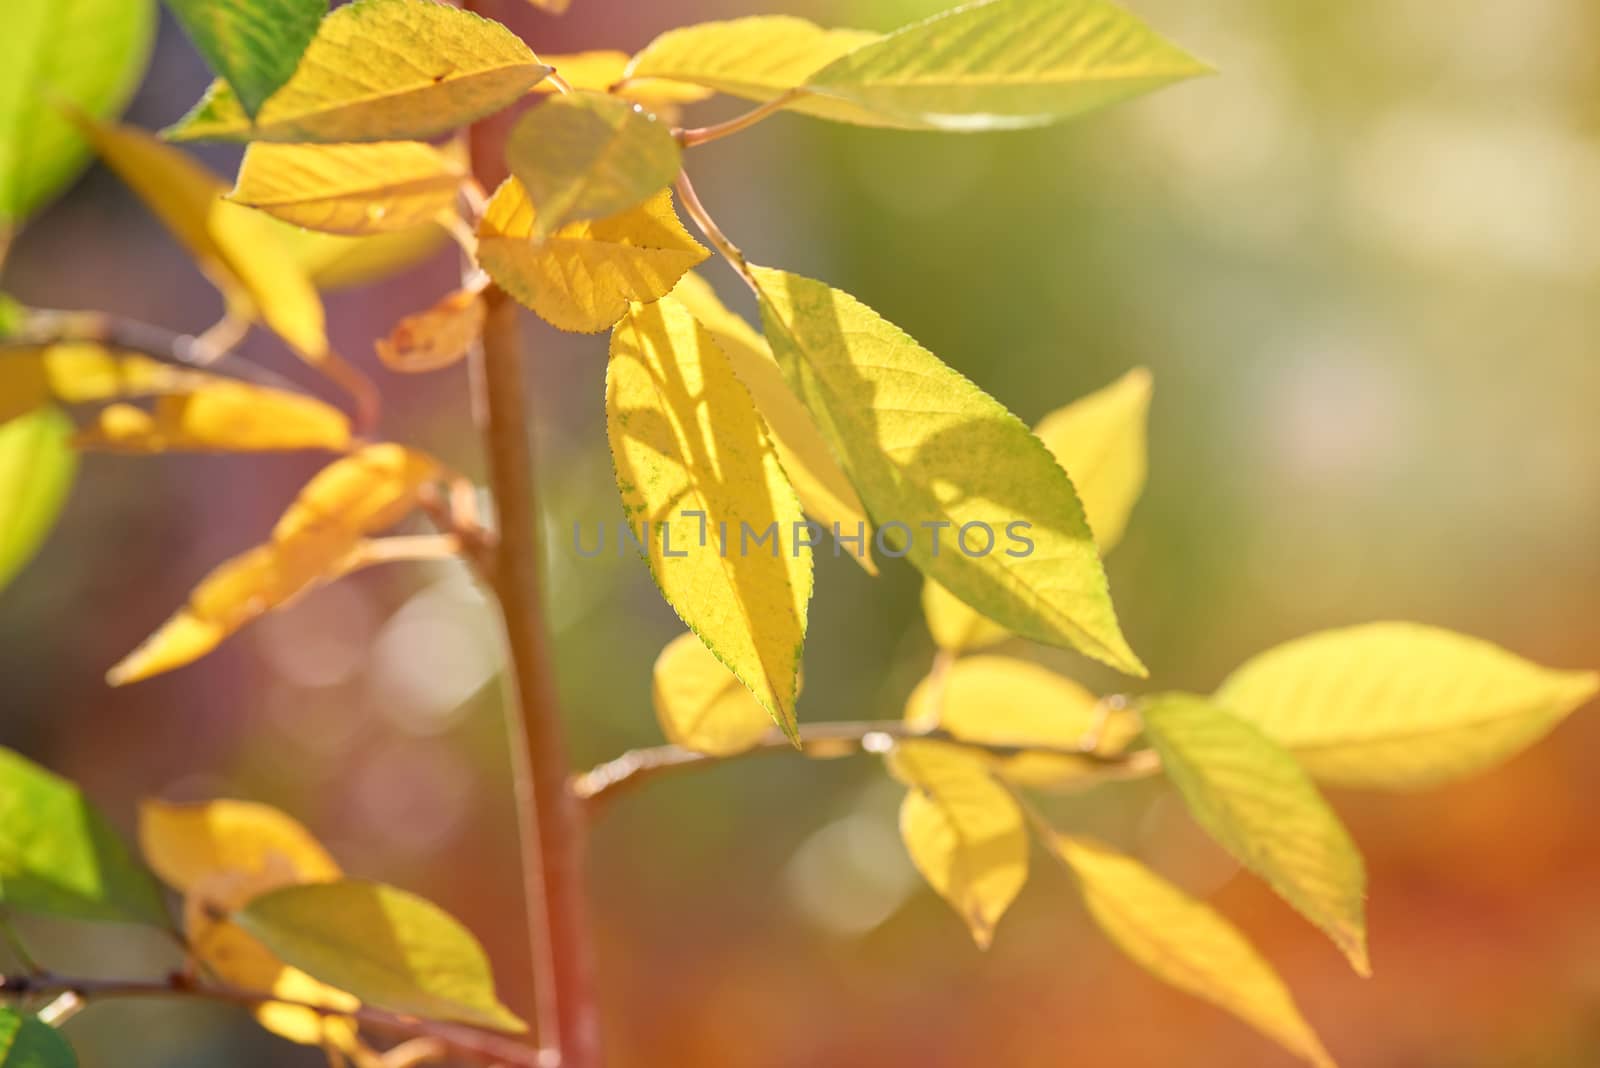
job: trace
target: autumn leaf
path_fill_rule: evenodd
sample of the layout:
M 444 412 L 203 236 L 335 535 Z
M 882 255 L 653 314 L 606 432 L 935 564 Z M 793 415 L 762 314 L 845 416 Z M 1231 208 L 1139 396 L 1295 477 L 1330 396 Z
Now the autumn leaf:
M 0 354 L 0 424 L 52 404 L 79 405 L 180 392 L 226 381 L 221 377 L 156 360 L 144 355 L 91 342 L 63 342 L 47 345 L 9 347 Z
M 464 358 L 481 335 L 486 314 L 486 308 L 480 290 L 461 289 L 448 294 L 427 310 L 404 318 L 397 323 L 387 336 L 376 343 L 377 355 L 390 370 L 405 373 L 418 373 L 442 369 Z
M 353 442 L 347 416 L 314 397 L 239 382 L 221 381 L 158 397 L 149 411 L 127 404 L 113 404 L 99 411 L 93 423 L 73 439 L 79 449 L 136 454 L 150 454 L 181 451 L 245 452 L 315 449 L 344 452 Z
M 657 720 L 669 742 L 707 755 L 724 756 L 744 751 L 758 743 L 772 729 L 772 718 L 740 681 L 693 633 L 685 633 L 666 645 L 654 664 L 652 694 Z
M 329 233 L 357 235 L 403 230 L 427 223 L 452 209 L 466 173 L 460 161 L 430 145 L 412 140 L 366 144 L 309 145 L 255 144 L 247 148 L 236 184 L 228 199 L 298 226 Z
M 574 89 L 603 93 L 607 92 L 640 105 L 664 121 L 675 115 L 680 105 L 700 101 L 712 95 L 712 90 L 667 80 L 643 78 L 623 84 L 630 57 L 627 53 L 614 50 L 598 50 L 569 54 L 544 54 L 541 59 L 556 71 Z M 534 93 L 551 94 L 558 91 L 548 78 L 534 87 Z
M 264 102 L 291 77 L 327 10 L 327 0 L 168 0 L 168 5 L 209 66 L 224 78 L 247 115 L 255 116 Z

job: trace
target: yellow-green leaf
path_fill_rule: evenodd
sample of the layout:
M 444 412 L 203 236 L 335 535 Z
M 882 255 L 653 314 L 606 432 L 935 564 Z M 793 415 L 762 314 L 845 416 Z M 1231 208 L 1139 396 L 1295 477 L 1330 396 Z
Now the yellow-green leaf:
M 869 124 L 905 125 L 961 132 L 1029 127 L 1054 123 L 1211 70 L 1162 38 L 1132 14 L 1104 0 L 983 0 L 940 14 L 856 49 L 808 77 L 804 86 L 809 92 L 854 105 L 870 115 Z
M 473 289 L 462 289 L 450 293 L 428 309 L 400 320 L 386 337 L 376 343 L 377 355 L 390 370 L 406 373 L 420 373 L 444 368 L 464 358 L 481 335 L 486 314 L 486 308 L 480 292 Z
M 681 148 L 668 128 L 637 106 L 619 98 L 591 92 L 558 95 L 524 115 L 513 128 L 506 146 L 506 161 L 513 175 L 520 181 L 534 214 L 533 237 L 541 240 L 572 222 L 610 217 L 637 206 L 672 183 L 681 165 Z
M 211 651 L 227 637 L 266 612 L 284 606 L 318 584 L 376 560 L 360 551 L 364 535 L 392 525 L 414 508 L 419 489 L 438 478 L 439 468 L 431 458 L 393 444 L 370 445 L 323 468 L 305 487 L 274 528 L 271 541 L 239 555 L 214 569 L 194 590 L 188 602 L 153 635 L 107 673 L 111 685 L 123 685 L 183 666 Z
M 670 81 L 645 78 L 622 84 L 631 57 L 626 53 L 612 49 L 569 54 L 544 54 L 542 60 L 554 69 L 572 88 L 596 92 L 611 92 L 615 86 L 615 95 L 639 104 L 664 119 L 675 112 L 678 105 L 700 101 L 712 95 L 711 89 Z M 534 86 L 534 92 L 548 94 L 558 92 L 549 79 Z
M 246 113 L 253 116 L 268 97 L 289 79 L 327 11 L 327 0 L 167 0 L 170 8 L 210 67 L 228 82 Z
M 812 581 L 812 551 L 801 537 L 801 509 L 748 394 L 712 337 L 678 302 L 667 298 L 650 305 L 634 305 L 613 332 L 607 378 L 607 425 L 617 482 L 627 522 L 644 544 L 644 555 L 666 600 L 713 654 L 732 671 L 780 726 L 794 737 L 796 694 Z
M 77 458 L 71 443 L 73 424 L 57 409 L 46 409 L 0 424 L 0 591 L 7 585 L 39 549 L 55 523 L 71 489 L 76 474 Z
M 1371 975 L 1366 946 L 1365 913 L 1366 875 L 1361 855 L 1342 824 L 1294 758 L 1253 726 L 1201 697 L 1173 693 L 1150 699 L 1141 709 L 1147 737 L 1161 759 L 1162 769 L 1180 792 L 1197 823 L 1245 866 L 1268 882 L 1276 892 L 1332 938 L 1360 975 Z
M 8 749 L 0 748 L 0 902 L 9 908 L 86 921 L 170 925 L 158 885 L 78 787 Z
M 364 1002 L 389 1011 L 433 1019 L 451 1020 L 505 1031 L 522 1032 L 527 1027 L 498 1000 L 485 951 L 469 931 L 437 906 L 405 891 L 376 883 L 346 881 L 281 888 L 257 898 L 235 916 L 236 922 L 286 962 L 326 984 L 349 992 Z
M 1143 488 L 1147 469 L 1146 426 L 1151 387 L 1150 372 L 1138 367 L 1110 385 L 1046 416 L 1033 430 L 1072 479 L 1100 551 L 1105 555 L 1120 541 L 1129 516 Z M 931 579 L 923 589 L 923 610 L 932 634 L 939 647 L 956 652 L 993 645 L 1009 636 L 1008 631 L 980 615 Z
M 175 140 L 215 139 L 302 142 L 348 142 L 426 139 L 469 123 L 513 103 L 549 72 L 524 43 L 501 24 L 435 0 L 356 0 L 324 18 L 292 77 L 261 106 L 253 122 L 225 81 L 214 82 L 201 102 L 166 134 Z
M 672 293 L 712 335 L 751 395 L 768 428 L 782 464 L 807 514 L 844 538 L 834 544 L 849 553 L 870 575 L 878 573 L 870 551 L 874 532 L 859 497 L 808 412 L 788 387 L 765 339 L 742 318 L 725 307 L 705 280 L 691 271 L 682 278 Z
M 127 404 L 113 404 L 99 411 L 93 424 L 76 436 L 74 443 L 81 449 L 121 453 L 146 454 L 180 451 L 248 452 L 317 449 L 343 452 L 352 442 L 348 417 L 317 398 L 235 381 L 219 381 L 188 391 L 159 396 L 149 411 Z
M 1343 785 L 1398 789 L 1427 787 L 1465 777 L 1502 762 L 1539 740 L 1566 716 L 1600 692 L 1600 674 L 1546 669 L 1481 640 L 1414 623 L 1382 622 L 1318 633 L 1290 642 L 1255 657 L 1232 674 L 1217 691 L 1216 700 L 1289 750 L 1315 778 Z
M 479 227 L 479 260 L 497 284 L 548 322 L 562 330 L 591 333 L 609 328 L 626 313 L 630 301 L 651 302 L 669 293 L 683 275 L 710 254 L 689 235 L 674 212 L 670 193 L 663 191 L 638 206 L 611 218 L 570 224 L 536 245 L 532 240 L 536 218 L 519 181 L 512 178 L 503 183 L 492 198 Z
M 772 719 L 733 673 L 717 659 L 693 633 L 685 633 L 666 645 L 654 664 L 652 695 L 657 719 L 668 740 L 687 749 L 716 756 L 730 755 L 751 748 L 771 731 Z
M 1118 627 L 1101 561 L 1072 483 L 1034 434 L 998 402 L 853 297 L 818 282 L 768 268 L 753 268 L 769 340 L 788 381 L 811 411 L 882 531 L 893 523 L 909 544 L 904 552 L 919 569 L 995 621 L 1024 636 L 1051 644 L 1072 646 L 1129 674 L 1145 673 Z
M 403 230 L 428 222 L 451 209 L 466 174 L 454 157 L 422 142 L 398 141 L 367 144 L 304 145 L 254 144 L 247 148 L 230 201 L 261 210 L 292 225 L 323 232 L 356 235 Z
M 1286 986 L 1271 966 L 1224 917 L 1167 882 L 1136 861 L 1088 838 L 1053 835 L 1045 843 L 1074 875 L 1090 915 L 1106 935 L 1133 960 L 1161 980 L 1227 1010 L 1317 1068 L 1334 1068 L 1334 1062 L 1301 1014 Z
M 57 1030 L 35 1016 L 21 1013 L 9 1006 L 0 1006 L 0 1068 L 78 1068 L 78 1062 L 70 1046 Z
M 319 291 L 336 290 L 383 280 L 432 256 L 450 242 L 447 230 L 434 222 L 399 231 L 357 236 L 326 234 L 279 223 L 278 235 L 291 258 Z
M 1028 841 L 1023 813 L 1009 792 L 992 779 L 983 760 L 958 748 L 935 742 L 909 742 L 897 746 L 889 758 L 892 771 L 910 787 L 900 810 L 900 832 L 915 865 L 932 887 L 962 916 L 979 948 L 988 948 L 998 922 L 1028 880 Z
M 921 681 L 908 699 L 904 717 L 911 727 L 924 730 L 941 727 L 961 740 L 991 745 L 1072 750 L 1082 748 L 1103 756 L 1121 754 L 1140 730 L 1137 718 L 1124 708 L 1104 706 L 1084 687 L 1035 663 L 999 656 L 973 656 L 955 661 L 948 669 Z M 1048 789 L 1071 788 L 1093 780 L 1104 769 L 1092 759 L 1062 753 L 1027 752 L 987 759 L 998 774 L 1015 784 Z

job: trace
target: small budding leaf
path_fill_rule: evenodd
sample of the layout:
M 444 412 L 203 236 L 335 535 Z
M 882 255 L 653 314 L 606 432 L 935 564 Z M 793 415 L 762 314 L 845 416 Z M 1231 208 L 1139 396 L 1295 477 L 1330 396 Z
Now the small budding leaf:
M 1027 881 L 1029 848 L 1024 815 L 1011 793 L 992 779 L 983 760 L 958 748 L 935 742 L 907 742 L 895 747 L 889 759 L 892 772 L 910 787 L 900 810 L 900 832 L 914 864 L 931 886 L 962 916 L 979 948 L 990 946 L 996 925 Z
M 151 874 L 140 865 L 107 822 L 75 785 L 9 750 L 0 748 L 0 903 L 12 909 L 86 921 L 133 923 L 164 927 L 170 925 L 160 891 Z
M 1197 823 L 1242 864 L 1262 878 L 1291 905 L 1328 934 L 1361 976 L 1371 975 L 1366 946 L 1365 911 L 1366 875 L 1361 855 L 1342 824 L 1295 759 L 1256 728 L 1203 698 L 1173 693 L 1150 699 L 1141 710 L 1147 737 L 1161 759 L 1161 767 L 1179 791 Z
M 672 183 L 681 165 L 681 149 L 668 127 L 626 100 L 596 93 L 580 92 L 555 97 L 524 115 L 513 129 L 506 147 L 506 161 L 513 175 L 520 181 L 534 213 L 533 236 L 536 240 L 547 237 L 569 223 L 609 217 L 639 205 Z
M 405 230 L 428 222 L 451 210 L 466 174 L 462 163 L 447 153 L 423 142 L 400 141 L 365 144 L 307 145 L 254 144 L 247 148 L 230 201 L 260 210 L 293 225 L 327 233 L 359 235 Z
M 856 492 L 809 413 L 787 385 L 765 339 L 742 318 L 725 307 L 705 279 L 692 272 L 684 276 L 672 293 L 711 334 L 751 395 L 766 424 L 784 470 L 793 485 L 806 513 L 825 527 L 843 536 L 839 543 L 870 575 L 878 572 L 870 551 L 874 531 Z
M 1147 468 L 1147 417 L 1151 391 L 1150 373 L 1139 367 L 1112 384 L 1049 414 L 1033 430 L 1070 476 L 1102 556 L 1119 543 L 1129 517 L 1143 489 Z M 923 588 L 923 608 L 932 636 L 941 648 L 957 653 L 994 644 L 1010 636 L 1005 629 L 984 618 L 931 579 Z
M 445 368 L 465 358 L 481 334 L 486 316 L 486 306 L 479 290 L 461 289 L 448 294 L 427 310 L 404 318 L 393 327 L 389 335 L 376 343 L 376 351 L 381 361 L 391 370 L 404 373 L 421 373 Z
M 91 426 L 74 437 L 74 445 L 83 450 L 136 454 L 188 451 L 243 452 L 305 450 L 345 451 L 352 443 L 350 422 L 342 412 L 313 397 L 232 381 L 218 381 L 195 389 L 159 396 L 150 411 L 126 404 L 113 404 L 101 410 Z
M 0 424 L 0 528 L 0 591 L 7 585 L 39 549 L 58 518 L 74 482 L 78 457 L 71 444 L 73 425 L 63 412 L 51 407 Z M 0 356 L 0 366 L 7 357 Z
M 662 191 L 636 207 L 606 219 L 568 224 L 536 245 L 532 240 L 536 217 L 519 181 L 510 177 L 494 194 L 479 227 L 479 260 L 486 272 L 507 292 L 558 329 L 587 334 L 607 329 L 624 316 L 631 301 L 648 303 L 668 294 L 686 272 L 707 258 L 710 253 L 690 236 L 674 212 L 670 193 Z
M 1023 128 L 1050 124 L 1207 72 L 1211 69 L 1158 36 L 1138 18 L 1105 0 L 983 0 L 935 16 L 860 47 L 811 75 L 803 87 L 811 93 L 855 105 L 870 116 L 866 122 L 961 132 Z
M 0 1006 L 0 1068 L 77 1068 L 78 1062 L 69 1044 L 56 1029 L 32 1015 L 24 1014 L 9 1006 Z
M 8 73 L 0 81 L 0 233 L 21 224 L 79 172 L 91 156 L 84 138 L 62 112 L 63 103 L 100 119 L 118 114 L 135 89 L 149 56 L 157 19 L 156 0 L 5 0 L 4 33 L 0 35 L 0 69 Z
M 883 533 L 892 522 L 908 543 L 903 553 L 921 570 L 991 618 L 1023 636 L 1049 644 L 1071 646 L 1128 674 L 1143 675 L 1145 670 L 1120 632 L 1101 561 L 1072 483 L 1039 440 L 1002 405 L 858 300 L 825 284 L 780 271 L 753 267 L 768 339 L 789 383 L 809 408 Z
M 266 100 L 291 77 L 327 10 L 327 0 L 167 0 L 168 6 L 209 66 L 228 83 L 245 113 L 253 118 Z
M 773 719 L 738 679 L 693 633 L 685 633 L 667 644 L 654 664 L 652 696 L 657 719 L 668 741 L 687 749 L 715 756 L 727 756 L 747 750 L 759 742 L 772 729 Z
M 650 305 L 634 305 L 613 332 L 607 375 L 607 430 L 624 513 L 665 599 L 713 654 L 733 672 L 778 725 L 796 738 L 795 704 L 808 605 L 812 590 L 812 551 L 803 534 L 801 509 L 750 397 L 712 337 L 677 301 L 667 298 Z
M 1317 1068 L 1335 1068 L 1334 1062 L 1300 1012 L 1289 991 L 1272 967 L 1224 917 L 1150 871 L 1137 861 L 1088 838 L 1051 835 L 1045 844 L 1073 875 L 1094 923 L 1127 955 L 1157 978 L 1227 1010 Z
M 514 102 L 549 71 L 516 35 L 500 24 L 436 0 L 356 0 L 324 17 L 292 77 L 263 103 L 253 120 L 226 82 L 216 81 L 193 110 L 165 134 L 175 140 L 212 139 L 299 142 L 351 142 L 426 139 L 473 122 Z
M 284 961 L 324 983 L 358 997 L 363 1002 L 389 1011 L 433 1019 L 449 1020 L 510 1032 L 524 1032 L 527 1026 L 499 1001 L 487 958 L 480 944 L 464 926 L 432 903 L 397 888 L 369 882 L 343 881 L 283 888 L 258 897 L 234 917 L 237 923 Z
M 1537 742 L 1565 717 L 1600 692 L 1600 674 L 1546 669 L 1479 639 L 1413 623 L 1381 622 L 1322 632 L 1298 639 L 1256 656 L 1232 674 L 1217 691 L 1216 700 L 1284 747 L 1317 779 L 1342 785 L 1386 789 L 1418 789 L 1457 780 L 1498 764 Z

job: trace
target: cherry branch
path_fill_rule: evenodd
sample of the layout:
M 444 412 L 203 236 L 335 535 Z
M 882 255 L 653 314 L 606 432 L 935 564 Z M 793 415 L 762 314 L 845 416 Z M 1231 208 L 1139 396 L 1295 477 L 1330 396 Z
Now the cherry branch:
M 749 111 L 719 123 L 695 128 L 680 128 L 673 131 L 674 135 L 683 147 L 687 148 L 705 144 L 741 132 L 781 110 L 804 94 L 801 89 L 791 89 Z M 628 83 L 624 81 L 612 87 L 613 91 Z

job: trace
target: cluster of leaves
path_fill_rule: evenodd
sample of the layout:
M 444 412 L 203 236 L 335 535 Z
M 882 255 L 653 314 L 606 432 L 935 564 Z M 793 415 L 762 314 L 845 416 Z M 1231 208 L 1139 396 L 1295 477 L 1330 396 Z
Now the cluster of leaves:
M 323 0 L 172 0 L 171 8 L 220 77 L 164 140 L 110 122 L 142 60 L 149 4 L 92 0 L 64 4 L 87 24 L 117 12 L 117 63 L 80 73 L 40 14 L 51 0 L 22 0 L 26 24 L 0 48 L 24 48 L 40 78 L 0 105 L 60 158 L 23 160 L 18 132 L 0 138 L 0 223 L 19 224 L 90 145 L 184 245 L 224 298 L 225 317 L 201 338 L 196 367 L 158 359 L 85 318 L 8 309 L 0 330 L 0 582 L 34 549 L 69 486 L 75 449 L 131 452 L 321 450 L 336 457 L 306 485 L 263 543 L 218 566 L 154 635 L 109 672 L 118 685 L 191 663 L 259 615 L 368 563 L 468 550 L 466 520 L 442 503 L 465 479 L 417 449 L 373 438 L 381 399 L 372 382 L 328 345 L 321 291 L 387 273 L 454 237 L 468 265 L 459 288 L 402 320 L 375 347 L 383 365 L 400 373 L 440 371 L 468 356 L 502 293 L 564 331 L 611 332 L 605 404 L 619 494 L 657 585 L 690 630 L 661 654 L 653 687 L 663 730 L 682 747 L 722 757 L 765 743 L 772 725 L 801 745 L 796 707 L 813 569 L 805 517 L 854 540 L 856 561 L 875 574 L 878 555 L 906 559 L 926 575 L 925 612 L 940 654 L 884 750 L 890 771 L 908 785 L 901 829 L 917 866 L 984 944 L 1028 875 L 1029 826 L 1073 875 L 1094 918 L 1135 960 L 1178 986 L 1223 1005 L 1313 1063 L 1332 1063 L 1271 968 L 1224 918 L 1108 846 L 1051 828 L 1023 794 L 1163 772 L 1207 831 L 1367 970 L 1362 859 L 1313 781 L 1407 789 L 1470 774 L 1527 746 L 1596 691 L 1595 675 L 1547 671 L 1478 641 L 1411 624 L 1380 624 L 1312 636 L 1256 657 L 1211 694 L 1095 698 L 1074 682 L 1014 657 L 970 653 L 1013 637 L 1075 649 L 1133 677 L 1147 674 L 1119 627 L 1101 558 L 1119 538 L 1144 482 L 1149 376 L 1141 370 L 1029 427 L 865 303 L 824 283 L 750 263 L 713 223 L 682 172 L 685 151 L 783 110 L 872 127 L 970 132 L 1050 124 L 1207 69 L 1105 0 L 984 0 L 885 35 L 766 15 L 671 30 L 639 52 L 540 57 L 501 25 L 434 0 L 356 0 L 329 13 Z M 183 939 L 196 969 L 267 997 L 263 1024 L 359 1061 L 370 1056 L 353 1019 L 365 1007 L 492 1028 L 519 1026 L 495 998 L 481 950 L 454 921 L 402 891 L 348 880 L 296 823 L 261 807 L 222 801 L 188 810 L 152 804 L 140 822 L 146 860 L 185 899 Z M 11 908 L 165 924 L 157 888 L 71 787 L 12 755 L 0 767 L 0 898 Z M 225 349 L 258 323 L 351 397 L 355 416 L 289 387 L 222 374 Z M 470 174 L 461 128 L 532 96 L 504 147 L 510 178 L 490 193 Z M 671 188 L 755 297 L 761 329 L 726 307 L 693 269 L 710 256 L 678 219 Z M 969 553 L 905 531 L 1001 530 L 1020 520 L 1029 527 L 1030 554 Z M 211 138 L 250 142 L 232 187 L 169 142 Z M 715 128 L 677 128 L 678 110 L 716 92 L 749 100 L 756 110 Z M 379 536 L 421 507 L 449 529 L 442 540 Z M 33 1019 L 10 1015 L 11 1049 L 49 1043 Z M 740 529 L 777 532 L 770 551 L 745 549 Z

